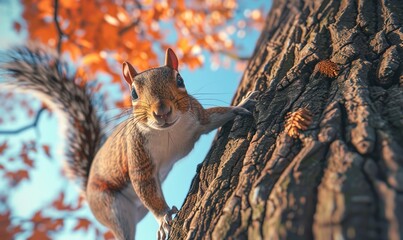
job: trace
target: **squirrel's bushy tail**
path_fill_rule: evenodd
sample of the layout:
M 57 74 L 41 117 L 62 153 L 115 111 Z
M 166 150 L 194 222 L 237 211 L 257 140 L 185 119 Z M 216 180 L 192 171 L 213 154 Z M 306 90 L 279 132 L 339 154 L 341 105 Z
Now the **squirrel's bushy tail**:
M 61 127 L 64 127 L 65 139 L 64 153 L 67 163 L 67 169 L 68 175 L 79 181 L 83 190 L 85 190 L 90 169 L 91 164 L 100 145 L 103 135 L 101 128 L 101 124 L 86 86 L 80 86 L 76 84 L 74 76 L 68 76 L 67 65 L 59 58 L 58 54 L 47 47 L 39 44 L 30 43 L 26 46 L 16 47 L 6 52 L 2 57 L 0 67 L 1 71 L 6 75 L 5 85 L 12 86 L 20 91 L 26 91 L 31 92 L 37 96 L 59 115 Z

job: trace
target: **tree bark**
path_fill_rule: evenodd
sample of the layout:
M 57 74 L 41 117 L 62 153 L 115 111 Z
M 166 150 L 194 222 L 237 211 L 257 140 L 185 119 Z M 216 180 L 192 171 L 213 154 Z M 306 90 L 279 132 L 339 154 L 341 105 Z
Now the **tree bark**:
M 206 159 L 199 167 L 184 204 L 173 224 L 170 239 L 397 239 L 403 238 L 403 68 L 401 61 L 403 57 L 403 5 L 401 0 L 345 0 L 341 1 L 323 0 L 275 0 L 258 43 L 234 99 L 234 103 L 238 102 L 247 91 L 256 90 L 261 92 L 252 118 L 238 117 L 234 122 L 226 124 L 219 132 Z M 313 120 L 307 130 L 301 132 L 297 138 L 290 137 L 284 129 L 286 113 L 295 111 L 303 106 L 311 112 Z M 329 77 L 316 71 L 315 65 L 326 58 L 339 65 L 340 71 L 336 77 Z

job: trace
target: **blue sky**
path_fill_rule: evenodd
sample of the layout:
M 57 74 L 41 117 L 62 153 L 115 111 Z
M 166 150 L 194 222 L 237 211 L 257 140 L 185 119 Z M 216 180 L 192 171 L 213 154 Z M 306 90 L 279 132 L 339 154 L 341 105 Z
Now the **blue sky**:
M 35 160 L 36 170 L 32 171 L 31 180 L 23 182 L 18 190 L 8 193 L 10 199 L 16 215 L 21 217 L 29 216 L 38 209 L 50 203 L 63 188 L 67 192 L 67 199 L 74 199 L 78 192 L 77 187 L 60 176 L 61 165 L 54 147 L 51 161 L 43 154 L 35 154 Z M 200 94 L 196 96 L 205 107 L 229 105 L 241 78 L 241 72 L 236 72 L 233 67 L 227 69 L 223 68 L 214 69 L 207 63 L 210 55 L 206 54 L 206 63 L 202 68 L 192 71 L 182 68 L 181 73 L 184 79 L 188 92 Z M 163 185 L 163 190 L 166 200 L 170 206 L 174 205 L 180 208 L 185 198 L 198 164 L 202 162 L 208 151 L 215 134 L 215 130 L 199 140 L 190 154 L 176 164 Z M 57 118 L 44 114 L 41 118 L 37 131 L 32 129 L 16 136 L 0 136 L 0 143 L 7 139 L 11 146 L 9 154 L 18 150 L 13 148 L 13 144 L 23 139 L 34 139 L 43 144 L 57 145 L 63 139 L 58 133 Z M 0 1 L 0 49 L 2 50 L 13 44 L 25 41 L 24 34 L 16 35 L 12 29 L 13 20 L 18 19 L 21 9 L 17 1 Z M 136 239 L 155 239 L 158 224 L 149 213 L 137 226 Z M 93 233 L 89 236 L 85 236 L 78 232 L 72 234 L 70 230 L 75 226 L 73 221 L 67 221 L 65 228 L 65 234 L 58 235 L 53 239 L 94 239 Z M 246 48 L 242 50 L 241 55 L 250 55 L 254 48 L 259 33 L 255 32 L 239 40 Z M 18 118 L 16 122 L 0 124 L 0 129 L 13 129 L 29 123 L 23 113 L 17 114 Z M 253 6 L 266 5 L 266 10 L 269 7 L 267 1 L 244 1 Z M 74 215 L 81 216 L 92 216 L 87 206 Z M 31 97 L 26 97 L 38 107 L 40 103 Z M 0 115 L 8 113 L 0 107 Z M 17 239 L 25 239 L 27 235 L 22 235 Z M 161 65 L 164 56 L 160 56 Z M 0 159 L 1 164 L 6 159 Z M 240 4 L 242 8 L 246 3 Z

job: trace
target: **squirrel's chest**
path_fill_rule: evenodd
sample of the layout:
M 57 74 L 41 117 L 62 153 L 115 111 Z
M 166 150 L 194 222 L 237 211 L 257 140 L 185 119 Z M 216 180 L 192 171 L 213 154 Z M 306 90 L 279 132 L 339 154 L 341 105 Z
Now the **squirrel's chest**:
M 151 131 L 145 148 L 147 149 L 160 174 L 160 176 L 164 178 L 164 176 L 172 167 L 174 163 L 188 154 L 193 149 L 195 142 L 200 138 L 199 124 L 191 114 L 185 114 L 174 126 L 164 131 Z

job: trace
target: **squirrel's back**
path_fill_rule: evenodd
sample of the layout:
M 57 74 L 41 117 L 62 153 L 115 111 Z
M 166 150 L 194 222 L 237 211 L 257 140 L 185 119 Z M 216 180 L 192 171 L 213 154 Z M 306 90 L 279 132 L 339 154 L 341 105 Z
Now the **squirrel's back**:
M 86 186 L 91 164 L 103 138 L 100 120 L 97 115 L 91 98 L 86 85 L 76 85 L 74 76 L 68 75 L 67 66 L 59 57 L 57 53 L 44 46 L 37 44 L 31 43 L 26 46 L 16 47 L 4 53 L 0 67 L 1 71 L 5 74 L 6 80 L 1 82 L 4 86 L 11 86 L 20 91 L 25 91 L 33 93 L 37 96 L 53 110 L 57 113 L 63 126 L 67 142 L 64 148 L 64 152 L 67 163 L 68 175 L 79 181 L 84 191 Z

